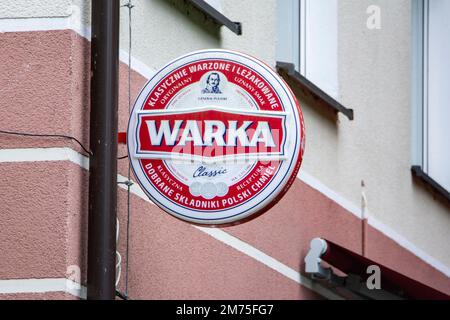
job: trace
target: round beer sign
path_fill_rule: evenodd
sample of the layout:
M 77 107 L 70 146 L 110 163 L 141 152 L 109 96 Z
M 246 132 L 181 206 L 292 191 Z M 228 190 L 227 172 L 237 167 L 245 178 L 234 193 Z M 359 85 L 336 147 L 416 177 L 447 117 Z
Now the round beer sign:
M 140 186 L 154 203 L 176 217 L 193 223 L 213 225 L 234 223 L 263 212 L 279 200 L 294 181 L 301 163 L 304 145 L 304 127 L 302 114 L 295 97 L 282 79 L 266 65 L 258 60 L 245 54 L 224 50 L 202 50 L 185 55 L 171 62 L 158 71 L 147 83 L 136 100 L 130 119 L 127 135 L 129 156 L 133 170 Z

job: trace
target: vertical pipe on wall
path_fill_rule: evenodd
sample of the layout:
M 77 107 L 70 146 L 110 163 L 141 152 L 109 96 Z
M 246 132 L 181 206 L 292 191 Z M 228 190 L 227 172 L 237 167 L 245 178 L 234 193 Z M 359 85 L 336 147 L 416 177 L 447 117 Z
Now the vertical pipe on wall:
M 92 31 L 91 54 L 91 101 L 90 124 L 90 146 L 92 153 L 90 160 L 89 193 L 88 248 L 87 299 L 115 299 L 116 222 L 117 206 L 117 143 L 118 109 L 118 78 L 119 56 L 119 16 L 120 4 L 119 0 L 94 0 L 92 4 Z
M 363 257 L 367 257 L 367 241 L 368 233 L 367 235 L 368 222 L 368 218 L 367 214 L 368 208 L 367 199 L 365 191 L 365 183 L 363 179 L 361 182 L 361 190 L 362 188 L 361 195 L 361 254 Z

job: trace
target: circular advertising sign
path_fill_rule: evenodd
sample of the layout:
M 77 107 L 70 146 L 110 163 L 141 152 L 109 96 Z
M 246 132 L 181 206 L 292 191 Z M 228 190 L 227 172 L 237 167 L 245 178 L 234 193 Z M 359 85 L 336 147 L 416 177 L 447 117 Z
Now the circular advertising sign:
M 301 163 L 304 146 L 304 126 L 302 114 L 297 101 L 289 88 L 279 76 L 265 64 L 254 58 L 238 52 L 217 49 L 193 52 L 172 61 L 157 72 L 147 83 L 136 100 L 130 119 L 127 134 L 127 141 L 130 160 L 135 175 L 141 187 L 154 203 L 176 217 L 193 223 L 210 225 L 231 224 L 263 212 L 279 200 L 294 181 Z

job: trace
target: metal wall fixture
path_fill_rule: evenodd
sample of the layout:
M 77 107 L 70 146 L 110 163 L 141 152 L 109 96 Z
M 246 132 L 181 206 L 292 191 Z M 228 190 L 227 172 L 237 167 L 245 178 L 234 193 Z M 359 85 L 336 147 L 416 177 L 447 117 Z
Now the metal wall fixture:
M 201 11 L 217 24 L 217 25 L 226 27 L 236 34 L 241 36 L 242 32 L 242 26 L 240 22 L 234 22 L 232 21 L 205 1 L 203 0 L 186 0 L 199 10 Z
M 91 101 L 90 124 L 90 148 L 92 153 L 89 166 L 89 204 L 88 237 L 87 300 L 114 300 L 116 293 L 115 283 L 116 277 L 116 226 L 117 204 L 117 177 L 118 86 L 119 54 L 119 22 L 120 0 L 97 0 L 92 2 L 92 29 L 91 52 Z

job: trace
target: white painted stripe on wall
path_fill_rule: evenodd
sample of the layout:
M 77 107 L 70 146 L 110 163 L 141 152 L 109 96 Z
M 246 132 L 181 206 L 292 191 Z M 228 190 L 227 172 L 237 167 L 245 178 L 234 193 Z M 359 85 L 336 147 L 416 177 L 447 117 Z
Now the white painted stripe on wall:
M 297 178 L 299 179 L 314 189 L 318 191 L 326 196 L 338 204 L 342 207 L 356 216 L 361 219 L 361 209 L 359 208 L 350 201 L 346 199 L 328 187 L 312 176 L 302 170 L 300 170 Z
M 40 148 L 32 148 L 28 149 L 6 149 L 0 150 L 0 163 L 14 162 L 47 161 L 70 161 L 78 165 L 82 164 L 83 168 L 88 169 L 88 159 L 82 155 L 71 149 L 67 148 L 50 148 L 46 149 Z M 438 260 L 430 256 L 411 242 L 381 222 L 370 216 L 367 222 L 373 227 L 381 232 L 404 248 L 411 252 L 424 261 L 450 278 L 450 268 Z M 336 193 L 332 191 L 316 179 L 304 172 L 300 175 L 300 179 L 309 185 L 334 201 L 338 203 L 342 202 L 343 197 L 336 197 Z M 134 183 L 130 191 L 145 201 L 153 204 L 148 198 L 138 184 Z M 127 178 L 118 174 L 118 182 L 125 182 Z M 120 187 L 126 190 L 127 188 L 124 184 L 119 184 Z M 355 213 L 345 208 L 356 215 L 356 210 L 354 207 Z M 344 199 L 346 203 L 351 203 Z
M 298 272 L 275 259 L 245 242 L 219 229 L 213 228 L 207 228 L 195 226 L 195 228 L 209 235 L 219 241 L 239 251 L 263 264 L 290 279 L 308 288 L 329 299 L 336 300 L 343 300 L 342 298 L 329 290 L 321 286 L 314 283 L 309 279 L 303 276 Z
M 87 297 L 87 288 L 84 286 L 80 285 L 80 284 L 68 279 L 65 279 L 66 285 L 65 292 L 78 297 L 82 299 L 86 299 Z
M 0 162 L 4 163 L 25 162 L 31 162 L 54 161 L 60 161 L 69 160 L 69 154 L 66 150 L 71 150 L 75 154 L 79 154 L 71 149 L 65 148 L 29 148 L 25 149 L 0 149 Z
M 32 293 L 39 293 L 62 292 L 67 293 L 80 298 L 86 299 L 86 287 L 79 285 L 79 284 L 65 278 L 49 278 L 45 279 L 20 279 L 4 280 L 0 280 L 0 294 L 9 294 Z
M 55 17 L 53 18 L 14 18 L 0 19 L 0 33 L 13 32 L 45 31 L 58 30 L 72 29 L 69 17 Z M 76 31 L 81 35 L 84 31 L 82 30 Z
M 146 64 L 137 59 L 132 56 L 131 59 L 131 69 L 137 72 L 147 79 L 150 79 L 156 72 L 156 70 L 147 66 Z M 129 53 L 121 49 L 120 52 L 119 57 L 121 61 L 127 65 L 129 65 Z
M 48 18 L 28 18 L 0 19 L 0 33 L 7 32 L 22 32 L 43 31 L 72 30 L 84 38 L 90 41 L 91 37 L 91 27 L 83 24 L 73 16 L 68 17 Z M 131 65 L 132 69 L 148 79 L 152 77 L 155 74 L 156 70 L 148 66 L 144 63 L 132 56 L 131 59 Z M 128 65 L 129 63 L 129 53 L 121 49 L 119 52 L 119 60 Z
M 145 201 L 155 205 L 149 198 L 138 184 L 131 180 L 132 184 L 130 191 L 133 195 L 134 194 Z M 126 184 L 124 183 L 128 181 L 128 178 L 121 175 L 118 175 L 118 177 L 119 187 L 127 191 L 128 188 Z
M 31 162 L 60 161 L 70 161 L 87 170 L 89 169 L 89 159 L 77 152 L 72 149 L 68 148 L 29 148 L 19 149 L 21 148 L 13 149 L 0 149 L 0 163 L 14 163 L 18 162 L 22 163 Z
M 402 247 L 411 252 L 425 262 L 444 274 L 450 278 L 450 268 L 448 267 L 438 260 L 431 256 L 408 240 L 401 235 L 396 232 L 391 228 L 372 216 L 368 216 L 368 224 L 388 237 L 392 239 Z

